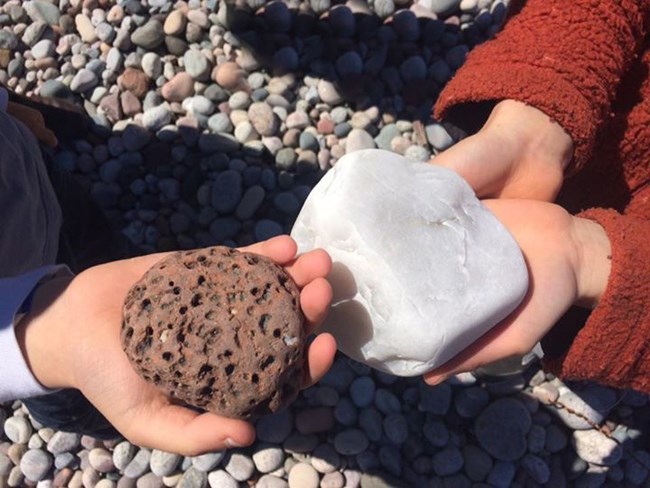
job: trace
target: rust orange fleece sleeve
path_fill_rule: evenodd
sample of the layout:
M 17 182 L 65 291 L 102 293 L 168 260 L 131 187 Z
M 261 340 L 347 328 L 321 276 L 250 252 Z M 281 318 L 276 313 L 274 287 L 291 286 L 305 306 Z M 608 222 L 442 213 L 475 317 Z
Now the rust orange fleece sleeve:
M 529 0 L 519 12 L 511 17 L 497 37 L 476 48 L 440 95 L 435 107 L 434 116 L 440 120 L 453 115 L 453 109 L 461 104 L 491 100 L 514 99 L 525 102 L 543 111 L 561 124 L 573 138 L 575 149 L 572 169 L 579 169 L 589 160 L 598 128 L 608 115 L 620 80 L 630 67 L 642 48 L 650 15 L 650 0 Z
M 638 216 L 622 215 L 613 210 L 591 209 L 577 215 L 595 221 L 602 225 L 611 241 L 612 253 L 612 266 L 606 290 L 597 306 L 592 312 L 563 355 L 555 358 L 544 357 L 544 367 L 564 379 L 591 380 L 618 388 L 627 387 L 650 393 L 650 220 Z M 560 322 L 555 328 L 564 326 Z

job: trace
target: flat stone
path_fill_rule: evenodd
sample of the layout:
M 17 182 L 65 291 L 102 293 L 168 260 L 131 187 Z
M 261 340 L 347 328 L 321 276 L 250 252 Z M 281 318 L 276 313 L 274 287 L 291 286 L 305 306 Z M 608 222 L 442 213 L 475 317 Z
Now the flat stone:
M 516 242 L 495 216 L 480 203 L 467 183 L 454 172 L 430 164 L 414 163 L 387 151 L 368 150 L 346 155 L 321 180 L 309 195 L 291 231 L 301 253 L 320 246 L 329 253 L 334 263 L 330 279 L 334 291 L 333 306 L 322 328 L 335 336 L 341 350 L 350 357 L 385 372 L 403 376 L 417 376 L 446 362 L 511 313 L 525 296 L 528 283 L 527 269 Z M 346 236 L 343 246 L 340 235 Z

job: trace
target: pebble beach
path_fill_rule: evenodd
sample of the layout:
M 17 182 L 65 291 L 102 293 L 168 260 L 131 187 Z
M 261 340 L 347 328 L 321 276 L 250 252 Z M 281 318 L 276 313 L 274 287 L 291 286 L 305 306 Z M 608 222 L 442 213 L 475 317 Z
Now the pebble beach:
M 455 143 L 455 136 L 429 117 L 437 96 L 473 48 L 497 34 L 507 14 L 508 0 L 289 0 L 285 1 L 149 0 L 10 0 L 0 2 L 0 81 L 19 94 L 61 98 L 78 105 L 94 119 L 90 136 L 64 144 L 53 155 L 56 166 L 75 175 L 130 243 L 148 253 L 217 245 L 242 246 L 288 232 L 310 190 L 338 159 L 354 150 L 381 148 L 424 162 Z M 18 401 L 0 406 L 0 487 L 194 488 L 575 487 L 650 487 L 650 402 L 646 395 L 585 383 L 566 384 L 532 364 L 523 371 L 506 368 L 488 375 L 481 371 L 460 374 L 435 387 L 427 387 L 420 378 L 398 378 L 371 369 L 339 354 L 331 371 L 318 384 L 302 392 L 289 409 L 257 420 L 257 441 L 250 447 L 189 457 L 138 447 L 123 439 L 102 441 L 40 426 Z

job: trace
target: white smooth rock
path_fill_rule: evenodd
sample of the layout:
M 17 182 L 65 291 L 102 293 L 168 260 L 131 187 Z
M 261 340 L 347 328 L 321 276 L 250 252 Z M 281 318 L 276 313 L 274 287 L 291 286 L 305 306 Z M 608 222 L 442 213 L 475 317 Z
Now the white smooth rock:
M 324 248 L 333 259 L 333 270 L 329 278 L 334 292 L 332 308 L 322 329 L 334 335 L 342 352 L 355 359 L 377 369 L 400 376 L 420 375 L 446 362 L 511 313 L 525 296 L 528 285 L 528 274 L 520 249 L 507 230 L 486 207 L 481 204 L 467 183 L 453 171 L 425 163 L 411 161 L 399 155 L 384 150 L 364 150 L 346 155 L 326 174 L 309 195 L 291 232 L 302 253 L 314 248 Z

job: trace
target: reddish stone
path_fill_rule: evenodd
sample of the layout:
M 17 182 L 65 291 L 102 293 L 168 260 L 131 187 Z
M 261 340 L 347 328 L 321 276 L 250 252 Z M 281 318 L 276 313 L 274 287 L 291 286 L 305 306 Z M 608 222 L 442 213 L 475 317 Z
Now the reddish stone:
M 118 85 L 121 89 L 129 91 L 139 99 L 144 97 L 148 91 L 150 79 L 144 72 L 133 68 L 127 68 L 124 72 L 118 79 Z
M 161 95 L 168 101 L 173 102 L 181 102 L 194 94 L 194 81 L 188 73 L 184 72 L 179 72 L 170 80 L 162 86 Z
M 99 106 L 102 108 L 107 118 L 112 122 L 115 122 L 121 119 L 122 115 L 122 111 L 120 101 L 117 94 L 110 94 L 101 99 Z
M 333 133 L 334 129 L 334 124 L 332 120 L 327 118 L 326 118 L 319 120 L 317 124 L 317 129 L 319 133 L 323 135 L 327 135 Z
M 127 117 L 132 117 L 136 114 L 141 112 L 142 108 L 141 104 L 139 100 L 134 94 L 129 91 L 124 91 L 120 96 L 120 100 L 123 113 Z

